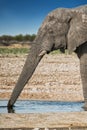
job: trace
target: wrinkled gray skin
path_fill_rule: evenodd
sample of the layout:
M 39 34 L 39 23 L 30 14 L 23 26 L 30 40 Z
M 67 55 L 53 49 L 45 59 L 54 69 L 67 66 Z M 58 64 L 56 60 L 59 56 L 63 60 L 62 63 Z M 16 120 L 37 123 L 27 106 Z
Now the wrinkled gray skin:
M 54 50 L 59 49 L 60 49 L 63 53 L 65 49 L 69 49 L 69 53 L 76 52 L 80 60 L 81 75 L 83 87 L 84 100 L 85 102 L 84 108 L 87 108 L 87 5 L 76 8 L 68 9 L 63 8 L 59 8 L 55 10 L 48 14 L 48 15 L 42 24 L 39 30 L 36 38 L 30 50 L 25 64 L 23 68 L 22 72 L 14 89 L 10 99 L 8 103 L 8 108 L 10 108 L 13 106 L 21 92 L 28 81 L 31 77 L 35 70 L 38 64 L 42 58 L 46 53 L 49 53 Z

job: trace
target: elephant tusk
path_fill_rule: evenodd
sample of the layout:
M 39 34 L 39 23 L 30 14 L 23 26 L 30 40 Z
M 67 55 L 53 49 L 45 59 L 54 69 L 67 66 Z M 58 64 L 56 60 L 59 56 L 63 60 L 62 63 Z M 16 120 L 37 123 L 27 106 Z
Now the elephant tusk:
M 40 52 L 39 57 L 43 56 L 47 53 L 46 50 L 44 50 Z

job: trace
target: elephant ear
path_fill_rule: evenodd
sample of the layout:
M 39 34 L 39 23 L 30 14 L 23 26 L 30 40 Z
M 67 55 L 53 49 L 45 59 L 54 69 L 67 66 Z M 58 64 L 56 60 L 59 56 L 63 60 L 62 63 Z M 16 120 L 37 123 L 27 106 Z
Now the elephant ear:
M 73 12 L 74 14 L 72 20 L 70 22 L 70 26 L 67 37 L 67 45 L 68 43 L 67 47 L 69 51 L 69 53 L 71 53 L 76 50 L 77 46 L 78 47 L 87 41 L 87 14 L 85 13 L 79 13 L 79 11 L 75 11 Z

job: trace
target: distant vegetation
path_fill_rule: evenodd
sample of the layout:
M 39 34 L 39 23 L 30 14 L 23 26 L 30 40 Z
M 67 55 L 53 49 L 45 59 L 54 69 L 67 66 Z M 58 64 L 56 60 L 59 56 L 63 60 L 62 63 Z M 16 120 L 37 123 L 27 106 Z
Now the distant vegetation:
M 0 45 L 3 46 L 1 45 L 6 46 L 8 46 L 14 44 L 23 44 L 21 45 L 32 43 L 33 39 L 34 40 L 36 36 L 35 34 L 30 35 L 28 34 L 24 35 L 20 34 L 19 35 L 13 36 L 8 35 L 4 35 L 0 36 Z
M 35 34 L 30 35 L 28 34 L 24 35 L 20 34 L 19 35 L 13 36 L 8 35 L 4 35 L 0 36 L 0 55 L 4 55 L 15 54 L 19 55 L 17 54 L 25 54 L 29 52 L 29 48 L 31 45 L 36 36 Z M 29 46 L 26 46 L 27 45 Z
M 23 54 L 27 54 L 29 52 L 29 48 L 10 48 L 4 47 L 6 48 L 0 48 L 0 54 L 3 55 L 8 55 L 12 54 L 16 55 Z

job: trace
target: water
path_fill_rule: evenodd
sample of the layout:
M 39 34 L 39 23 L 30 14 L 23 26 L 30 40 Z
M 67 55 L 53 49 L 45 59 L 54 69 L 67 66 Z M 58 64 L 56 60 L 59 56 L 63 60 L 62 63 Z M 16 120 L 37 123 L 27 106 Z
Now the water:
M 84 111 L 82 107 L 84 104 L 83 102 L 66 102 L 50 101 L 34 101 L 26 100 L 22 101 L 24 100 L 20 101 L 20 100 L 16 102 L 15 107 L 13 109 L 9 110 L 8 110 L 6 106 L 8 101 L 6 100 L 1 100 L 0 103 L 0 113 L 9 113 L 7 112 L 14 113 L 39 113 L 54 112 L 74 112 L 79 111 L 77 112 L 82 111 Z

